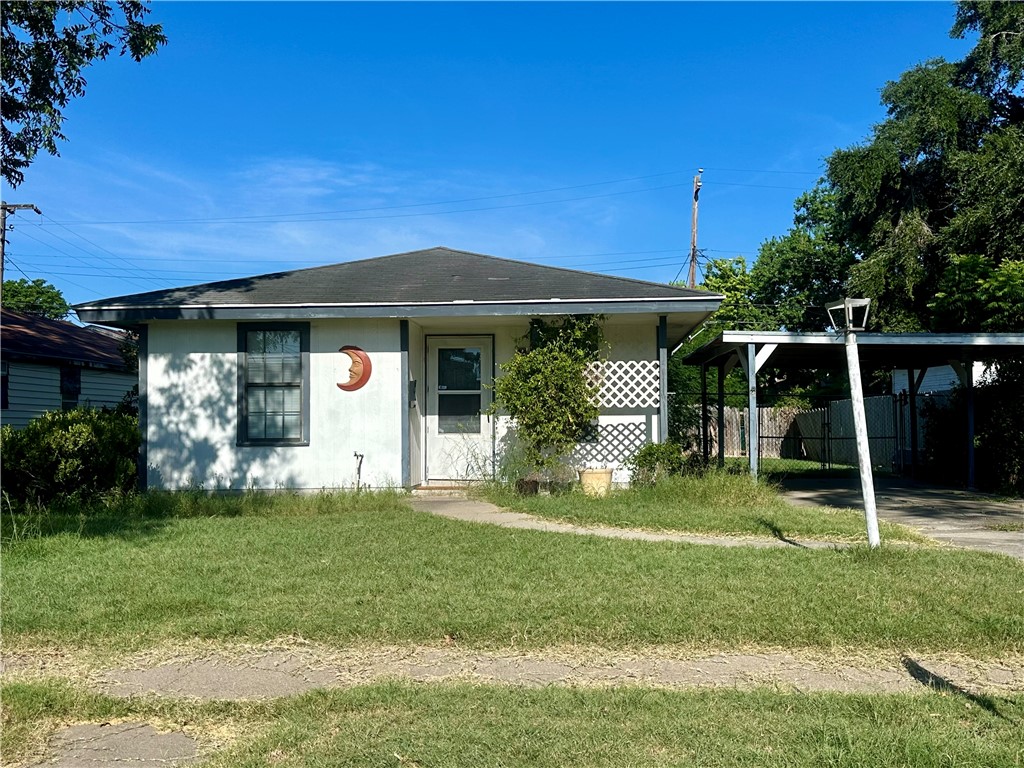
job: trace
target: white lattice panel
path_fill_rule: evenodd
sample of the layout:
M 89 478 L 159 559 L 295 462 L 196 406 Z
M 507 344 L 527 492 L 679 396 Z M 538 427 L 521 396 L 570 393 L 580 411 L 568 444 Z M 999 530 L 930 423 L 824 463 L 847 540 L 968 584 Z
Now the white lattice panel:
M 588 378 L 591 383 L 599 385 L 599 405 L 603 408 L 644 408 L 659 406 L 660 392 L 659 362 L 648 360 L 631 360 L 629 361 L 608 361 L 591 364 L 588 370 Z

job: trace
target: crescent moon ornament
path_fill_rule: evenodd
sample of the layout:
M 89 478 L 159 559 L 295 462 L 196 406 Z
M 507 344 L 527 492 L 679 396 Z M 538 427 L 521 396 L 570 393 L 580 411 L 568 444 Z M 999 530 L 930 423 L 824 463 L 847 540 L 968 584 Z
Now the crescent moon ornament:
M 347 345 L 342 347 L 339 351 L 348 357 L 351 362 L 348 372 L 350 377 L 346 383 L 337 383 L 338 388 L 344 391 L 356 391 L 365 385 L 371 376 L 372 366 L 369 356 L 359 347 Z

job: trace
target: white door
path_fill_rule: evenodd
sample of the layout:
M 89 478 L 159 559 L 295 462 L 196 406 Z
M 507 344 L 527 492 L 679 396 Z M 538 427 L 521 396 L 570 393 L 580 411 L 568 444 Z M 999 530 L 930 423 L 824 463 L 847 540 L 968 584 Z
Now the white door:
M 427 337 L 426 459 L 426 476 L 428 481 L 482 479 L 490 475 L 493 467 L 493 418 L 484 414 L 491 402 L 493 336 L 467 336 L 463 337 Z

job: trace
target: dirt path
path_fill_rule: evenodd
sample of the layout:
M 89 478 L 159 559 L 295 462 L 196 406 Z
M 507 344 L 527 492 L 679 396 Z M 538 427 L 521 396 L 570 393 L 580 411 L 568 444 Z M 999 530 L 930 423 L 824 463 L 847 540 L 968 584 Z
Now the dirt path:
M 501 527 L 629 540 L 660 542 L 675 542 L 728 547 L 830 549 L 851 547 L 849 542 L 833 542 L 799 538 L 779 538 L 748 536 L 721 536 L 656 532 L 607 526 L 583 526 L 547 520 L 524 513 L 509 511 L 485 501 L 456 497 L 419 497 L 410 501 L 414 509 L 438 516 L 461 521 L 496 525 Z
M 552 685 L 595 687 L 630 685 L 675 689 L 718 687 L 748 689 L 764 686 L 803 692 L 886 693 L 941 689 L 973 695 L 1024 691 L 1024 657 L 988 661 L 952 656 L 881 654 L 870 656 L 773 650 L 756 652 L 698 652 L 667 648 L 625 652 L 580 648 L 556 648 L 533 651 L 473 651 L 455 647 L 376 647 L 331 649 L 310 645 L 269 644 L 265 646 L 170 648 L 99 662 L 64 653 L 30 651 L 7 657 L 4 675 L 8 680 L 59 676 L 86 682 L 91 688 L 119 697 L 149 695 L 203 699 L 247 700 L 287 696 L 318 688 L 350 687 L 386 679 L 401 679 L 421 683 L 455 681 L 536 687 Z

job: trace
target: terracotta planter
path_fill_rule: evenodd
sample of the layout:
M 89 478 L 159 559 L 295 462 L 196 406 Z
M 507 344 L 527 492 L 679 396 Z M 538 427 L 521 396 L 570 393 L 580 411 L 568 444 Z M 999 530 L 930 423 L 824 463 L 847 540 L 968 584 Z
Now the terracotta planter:
M 601 497 L 607 495 L 612 486 L 612 474 L 613 470 L 609 468 L 601 468 L 599 469 L 587 469 L 579 470 L 579 474 L 581 486 L 584 493 L 589 496 Z

